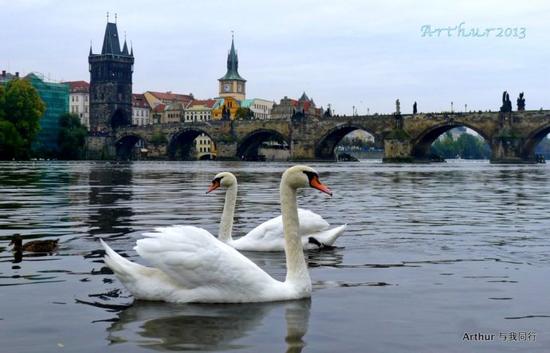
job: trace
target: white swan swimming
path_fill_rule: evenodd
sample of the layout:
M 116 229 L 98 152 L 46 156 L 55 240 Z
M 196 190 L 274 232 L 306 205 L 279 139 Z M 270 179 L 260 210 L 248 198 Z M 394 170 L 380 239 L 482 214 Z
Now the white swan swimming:
M 226 188 L 226 193 L 224 206 L 219 230 L 218 239 L 241 251 L 284 251 L 285 243 L 283 233 L 283 224 L 281 215 L 265 222 L 254 228 L 247 234 L 237 239 L 232 239 L 232 232 L 234 215 L 237 196 L 238 184 L 235 175 L 229 172 L 222 172 L 215 176 L 207 192 L 208 193 L 221 187 Z M 304 249 L 332 248 L 332 245 L 339 236 L 343 234 L 347 226 L 346 224 L 330 229 L 330 224 L 319 215 L 309 210 L 298 208 L 299 224 L 299 231 Z
M 134 263 L 122 257 L 101 240 L 106 253 L 104 261 L 136 299 L 152 300 L 183 303 L 194 302 L 227 303 L 260 302 L 288 300 L 310 297 L 312 288 L 299 234 L 299 223 L 296 196 L 296 189 L 309 186 L 331 195 L 330 189 L 319 181 L 318 174 L 315 170 L 307 166 L 294 166 L 284 172 L 280 186 L 280 193 L 287 271 L 285 282 L 277 281 L 235 249 L 220 241 L 204 229 L 190 226 L 178 226 L 159 228 L 153 233 L 146 233 L 147 238 L 138 240 L 135 249 L 137 253 L 155 267 L 148 267 Z

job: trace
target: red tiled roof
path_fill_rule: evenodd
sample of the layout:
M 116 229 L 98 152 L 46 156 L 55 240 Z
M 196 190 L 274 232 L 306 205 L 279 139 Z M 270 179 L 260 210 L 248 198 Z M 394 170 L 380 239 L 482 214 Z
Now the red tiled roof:
M 164 111 L 165 110 L 165 106 L 164 104 L 160 104 L 156 106 L 153 110 L 153 112 L 158 113 L 160 113 Z
M 89 93 L 89 83 L 81 80 L 82 81 L 71 81 L 63 82 L 69 85 L 69 89 L 70 93 Z
M 205 106 L 209 108 L 212 108 L 216 102 L 216 100 L 214 99 L 208 99 L 204 100 L 194 100 L 190 103 L 189 107 L 197 106 L 201 105 Z
M 170 92 L 163 92 L 147 91 L 158 99 L 168 101 L 177 101 L 185 103 L 188 103 L 194 99 L 192 94 L 187 95 L 183 94 L 178 94 Z
M 150 108 L 150 107 L 146 99 L 145 98 L 144 94 L 132 94 L 132 105 L 133 107 L 142 108 Z

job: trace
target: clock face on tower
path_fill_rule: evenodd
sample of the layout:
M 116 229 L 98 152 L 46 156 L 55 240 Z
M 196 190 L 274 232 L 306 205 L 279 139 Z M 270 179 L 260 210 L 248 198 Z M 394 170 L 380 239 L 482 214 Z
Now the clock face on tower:
M 237 89 L 239 93 L 242 93 L 243 91 L 243 86 L 240 82 L 237 86 Z
M 230 92 L 231 90 L 231 84 L 227 83 L 224 83 L 223 86 L 223 92 Z

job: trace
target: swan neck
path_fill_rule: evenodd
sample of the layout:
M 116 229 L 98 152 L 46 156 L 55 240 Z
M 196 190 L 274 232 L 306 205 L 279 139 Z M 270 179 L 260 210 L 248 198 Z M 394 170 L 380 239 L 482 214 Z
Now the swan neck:
M 296 190 L 288 186 L 283 179 L 280 189 L 281 204 L 283 228 L 285 241 L 285 250 L 287 270 L 286 282 L 291 282 L 303 285 L 307 287 L 312 285 L 307 268 L 303 252 L 302 243 L 299 234 L 299 224 L 298 211 L 296 197 Z
M 219 233 L 218 237 L 220 241 L 227 242 L 232 242 L 232 231 L 234 215 L 236 203 L 237 193 L 238 188 L 236 183 L 227 188 L 222 216 L 220 224 Z

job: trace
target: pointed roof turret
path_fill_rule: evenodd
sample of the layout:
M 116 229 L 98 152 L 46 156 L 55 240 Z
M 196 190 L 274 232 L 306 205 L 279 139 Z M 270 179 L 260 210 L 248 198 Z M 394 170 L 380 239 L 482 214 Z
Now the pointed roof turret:
M 128 51 L 127 43 L 125 39 L 122 52 L 123 55 L 130 55 Z
M 227 71 L 225 75 L 218 80 L 230 80 L 247 81 L 239 75 L 238 70 L 238 57 L 235 49 L 234 42 L 234 36 L 232 36 L 232 41 L 231 48 L 228 55 L 227 62 Z
M 101 54 L 111 54 L 118 55 L 122 54 L 120 49 L 120 45 L 118 35 L 117 27 L 116 23 L 109 23 L 108 21 L 106 28 L 103 45 Z
M 90 43 L 90 47 L 89 54 L 90 56 L 93 55 L 92 50 L 92 43 Z
M 302 95 L 299 99 L 299 101 L 309 101 L 309 97 L 306 95 L 305 90 Z

